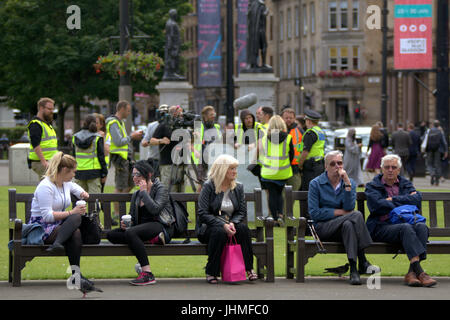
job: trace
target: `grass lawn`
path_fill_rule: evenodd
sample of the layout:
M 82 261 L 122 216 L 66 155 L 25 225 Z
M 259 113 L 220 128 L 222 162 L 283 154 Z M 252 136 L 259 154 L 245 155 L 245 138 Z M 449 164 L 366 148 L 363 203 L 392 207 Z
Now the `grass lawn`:
M 163 257 L 149 257 L 152 270 L 156 277 L 203 277 L 207 256 L 163 256 Z M 126 257 L 81 257 L 81 268 L 84 275 L 90 278 L 131 278 L 136 276 L 134 269 L 136 258 L 132 256 Z M 22 280 L 41 279 L 66 279 L 69 275 L 65 272 L 69 266 L 68 259 L 64 257 L 40 257 L 28 262 L 22 273 Z M 8 191 L 9 187 L 0 187 L 0 208 L 3 208 L 0 219 L 0 239 L 3 244 L 0 248 L 0 280 L 8 280 L 8 251 L 7 247 L 8 237 Z M 383 276 L 402 276 L 406 274 L 409 265 L 406 257 L 403 253 L 393 260 L 391 255 L 368 255 L 369 261 L 373 264 L 381 266 Z M 314 256 L 306 266 L 306 275 L 324 275 L 323 271 L 325 267 L 333 267 L 346 263 L 346 256 L 342 254 L 326 254 Z M 422 263 L 423 268 L 432 276 L 450 276 L 450 255 L 429 255 L 427 260 Z M 275 228 L 275 276 L 285 276 L 285 249 L 286 245 L 285 232 L 284 228 Z M 16 187 L 18 193 L 33 193 L 36 187 Z M 442 204 L 438 204 L 438 224 L 443 226 L 442 211 Z M 428 203 L 424 203 L 424 216 L 427 216 Z M 190 215 L 193 220 L 193 207 L 189 207 Z M 113 187 L 107 187 L 105 192 L 113 192 Z M 18 206 L 18 212 L 23 211 L 23 206 Z M 298 215 L 298 207 L 294 211 Z M 433 190 L 420 190 L 424 192 Z

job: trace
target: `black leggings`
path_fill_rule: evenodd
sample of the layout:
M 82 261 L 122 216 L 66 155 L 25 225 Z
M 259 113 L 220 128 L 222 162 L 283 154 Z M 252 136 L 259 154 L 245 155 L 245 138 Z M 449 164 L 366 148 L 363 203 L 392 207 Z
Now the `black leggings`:
M 274 219 L 278 219 L 279 215 L 283 215 L 283 198 L 282 193 L 285 185 L 281 186 L 279 184 L 268 181 L 265 182 L 267 187 L 269 196 L 268 195 L 269 210 L 272 215 Z
M 72 214 L 67 217 L 59 226 L 58 225 L 46 240 L 45 239 L 45 244 L 51 244 L 55 242 L 62 244 L 65 248 L 66 253 L 69 259 L 69 262 L 71 266 L 73 265 L 80 266 L 80 259 L 82 246 L 82 242 L 81 233 L 79 227 L 81 224 L 81 215 L 77 214 Z
M 137 258 L 141 266 L 145 266 L 149 265 L 149 263 L 145 247 L 144 242 L 152 239 L 157 236 L 161 232 L 163 232 L 163 225 L 158 222 L 148 222 L 133 226 L 126 230 L 120 229 L 116 229 L 111 231 L 107 233 L 107 238 L 111 243 L 116 244 L 127 244 L 130 249 Z
M 220 275 L 220 262 L 223 249 L 228 240 L 228 235 L 222 226 L 218 227 L 208 227 L 205 232 L 205 234 L 198 237 L 199 241 L 204 244 L 208 244 L 208 261 L 205 270 L 208 275 L 219 277 Z M 253 268 L 253 253 L 250 232 L 246 224 L 239 223 L 235 224 L 236 234 L 235 233 L 236 242 L 241 245 L 241 248 L 244 260 L 246 271 L 251 271 Z

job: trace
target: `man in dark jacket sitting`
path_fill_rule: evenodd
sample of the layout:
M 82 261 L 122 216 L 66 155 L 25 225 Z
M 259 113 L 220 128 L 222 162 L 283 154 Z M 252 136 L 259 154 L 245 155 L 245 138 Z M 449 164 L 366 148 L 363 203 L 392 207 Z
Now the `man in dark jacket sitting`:
M 373 240 L 377 242 L 397 243 L 402 245 L 410 261 L 410 267 L 408 272 L 405 277 L 405 284 L 412 286 L 424 286 L 431 287 L 437 282 L 424 272 L 419 262 L 426 259 L 426 245 L 429 234 L 429 230 L 425 223 L 419 223 L 412 225 L 407 223 L 391 224 L 389 220 L 389 213 L 395 208 L 404 205 L 416 205 L 420 210 L 422 197 L 421 193 L 416 190 L 411 182 L 402 176 L 399 175 L 402 165 L 400 157 L 396 155 L 391 154 L 383 157 L 381 161 L 381 166 L 382 174 L 377 175 L 373 180 L 366 185 L 366 191 L 367 203 L 370 213 L 371 213 L 367 220 L 367 226 Z

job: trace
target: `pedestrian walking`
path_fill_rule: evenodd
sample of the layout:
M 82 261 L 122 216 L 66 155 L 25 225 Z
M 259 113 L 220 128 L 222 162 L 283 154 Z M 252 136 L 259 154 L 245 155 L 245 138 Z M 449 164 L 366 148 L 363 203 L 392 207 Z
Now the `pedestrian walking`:
M 402 123 L 398 123 L 397 126 L 397 131 L 395 131 L 392 135 L 392 144 L 394 151 L 394 153 L 398 155 L 401 159 L 402 163 L 406 164 L 409 156 L 409 149 L 412 143 L 411 137 L 410 137 L 409 133 L 404 130 L 403 127 Z M 405 171 L 404 167 L 402 167 L 400 173 L 403 177 L 405 175 Z
M 383 148 L 382 143 L 384 137 L 380 129 L 379 125 L 375 124 L 372 127 L 370 134 L 370 138 L 368 146 L 368 155 L 370 151 L 370 153 L 367 165 L 366 166 L 366 170 L 370 172 L 380 173 L 380 169 L 381 159 L 385 153 Z
M 356 138 L 356 131 L 353 127 L 348 130 L 347 136 L 345 140 L 344 168 L 350 178 L 354 180 L 356 184 L 356 186 L 360 186 L 364 185 L 361 167 L 361 162 L 360 160 L 362 143 L 357 143 Z

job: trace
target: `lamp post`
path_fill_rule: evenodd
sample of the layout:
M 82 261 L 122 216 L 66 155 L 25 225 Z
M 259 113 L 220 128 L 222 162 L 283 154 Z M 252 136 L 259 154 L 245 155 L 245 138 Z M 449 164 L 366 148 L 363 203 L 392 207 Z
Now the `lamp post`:
M 387 92 L 387 33 L 388 29 L 387 22 L 387 17 L 389 12 L 387 6 L 387 0 L 383 0 L 382 19 L 382 83 L 381 88 L 382 86 L 381 99 L 381 121 L 386 128 L 387 126 L 387 97 L 388 99 Z
M 449 7 L 448 0 L 438 0 L 437 9 L 437 26 L 436 49 L 437 56 L 436 61 L 437 70 L 436 85 L 437 89 L 436 100 L 436 119 L 440 120 L 441 125 L 444 130 L 447 140 L 449 133 L 449 41 L 449 30 L 448 32 L 449 24 Z
M 233 0 L 227 0 L 227 41 L 226 46 L 227 50 L 226 75 L 227 73 L 226 94 L 226 122 L 228 123 L 232 122 L 234 125 L 234 108 L 233 104 L 234 98 L 234 85 L 233 74 L 234 66 L 233 59 L 234 61 L 233 48 Z
M 129 14 L 129 0 L 120 0 L 120 39 L 120 54 L 123 55 L 126 51 L 130 49 Z M 130 75 L 128 71 L 124 75 L 120 74 L 119 90 L 118 94 L 119 100 L 125 100 L 132 104 L 132 88 L 130 82 Z M 126 129 L 128 133 L 131 132 L 132 120 L 132 115 L 131 112 L 126 121 Z

